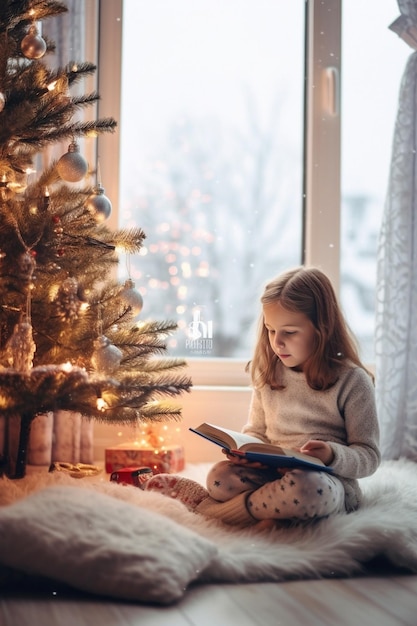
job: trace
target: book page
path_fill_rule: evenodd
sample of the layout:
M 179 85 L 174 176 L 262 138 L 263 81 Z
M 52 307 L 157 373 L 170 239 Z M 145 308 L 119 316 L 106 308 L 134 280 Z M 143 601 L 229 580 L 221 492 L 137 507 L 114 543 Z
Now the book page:
M 205 423 L 194 429 L 214 439 L 220 443 L 224 443 L 224 448 L 235 449 L 239 449 L 243 444 L 255 443 L 265 445 L 260 439 L 235 431 L 212 424 Z

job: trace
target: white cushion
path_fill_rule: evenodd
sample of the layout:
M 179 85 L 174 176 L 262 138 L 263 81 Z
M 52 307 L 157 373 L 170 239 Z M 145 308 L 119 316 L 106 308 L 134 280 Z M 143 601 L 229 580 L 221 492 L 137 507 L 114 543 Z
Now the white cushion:
M 215 544 L 159 514 L 102 493 L 70 486 L 46 488 L 14 503 L 0 508 L 0 563 L 27 574 L 42 576 L 66 583 L 79 589 L 97 594 L 152 603 L 168 604 L 182 597 L 187 586 L 202 573 L 217 553 Z

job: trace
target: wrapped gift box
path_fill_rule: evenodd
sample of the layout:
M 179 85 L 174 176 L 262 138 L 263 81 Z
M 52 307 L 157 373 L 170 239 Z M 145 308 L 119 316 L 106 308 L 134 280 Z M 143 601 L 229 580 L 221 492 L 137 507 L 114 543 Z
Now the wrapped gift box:
M 184 449 L 182 445 L 170 445 L 155 449 L 148 447 L 141 447 L 133 442 L 131 443 L 125 443 L 105 449 L 105 468 L 107 473 L 111 473 L 125 467 L 138 466 L 146 466 L 151 468 L 154 474 L 165 473 L 175 473 L 183 470 L 185 466 Z

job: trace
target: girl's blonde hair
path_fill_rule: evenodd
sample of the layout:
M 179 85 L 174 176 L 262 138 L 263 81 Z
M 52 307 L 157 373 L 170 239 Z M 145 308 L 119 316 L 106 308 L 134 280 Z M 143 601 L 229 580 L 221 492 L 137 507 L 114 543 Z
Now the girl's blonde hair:
M 323 272 L 316 268 L 298 267 L 279 276 L 267 284 L 260 301 L 264 305 L 278 302 L 288 311 L 304 313 L 313 324 L 316 332 L 314 351 L 302 368 L 310 387 L 317 390 L 324 390 L 330 387 L 336 382 L 338 376 L 337 369 L 341 362 L 348 361 L 366 370 L 360 359 L 356 341 L 345 320 L 336 298 L 335 292 L 329 279 Z M 253 384 L 256 388 L 268 385 L 275 389 L 282 389 L 281 374 L 283 366 L 271 348 L 262 313 L 259 321 L 258 336 L 253 358 L 249 365 Z

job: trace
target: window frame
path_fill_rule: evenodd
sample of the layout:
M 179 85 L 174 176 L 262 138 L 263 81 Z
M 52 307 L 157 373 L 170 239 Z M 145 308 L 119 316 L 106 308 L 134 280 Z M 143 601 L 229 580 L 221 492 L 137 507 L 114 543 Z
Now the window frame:
M 340 174 L 340 112 L 339 108 L 341 31 L 341 0 L 305 0 L 306 19 L 304 128 L 303 233 L 303 263 L 318 266 L 329 275 L 338 294 L 340 281 L 340 219 L 341 203 Z M 97 140 L 96 156 L 106 194 L 112 202 L 113 210 L 108 222 L 109 229 L 118 228 L 119 160 L 113 156 L 118 153 L 120 134 L 119 130 L 124 121 L 120 119 L 123 7 L 123 0 L 88 0 L 86 12 L 86 35 L 90 57 L 94 55 L 97 66 L 97 90 L 101 94 L 97 112 L 100 117 L 113 116 L 118 122 L 118 128 L 114 134 L 100 136 Z M 195 387 L 211 387 L 217 390 L 219 386 L 232 388 L 247 387 L 249 380 L 245 370 L 246 362 L 239 359 L 196 358 L 186 358 Z
M 341 163 L 341 126 L 340 103 L 341 65 L 341 19 L 342 13 L 341 0 L 306 0 L 306 32 L 305 61 L 306 83 L 305 93 L 304 211 L 304 262 L 308 265 L 319 266 L 330 278 L 337 294 L 340 290 L 340 265 Z

